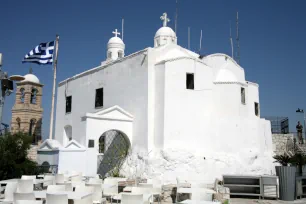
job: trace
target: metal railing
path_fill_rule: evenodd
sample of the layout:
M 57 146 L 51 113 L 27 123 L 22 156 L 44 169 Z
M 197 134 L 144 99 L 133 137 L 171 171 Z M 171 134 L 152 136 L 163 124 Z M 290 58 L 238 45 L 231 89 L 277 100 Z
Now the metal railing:
M 38 170 L 36 174 L 38 175 L 39 174 L 57 174 L 58 170 L 58 165 L 38 165 Z

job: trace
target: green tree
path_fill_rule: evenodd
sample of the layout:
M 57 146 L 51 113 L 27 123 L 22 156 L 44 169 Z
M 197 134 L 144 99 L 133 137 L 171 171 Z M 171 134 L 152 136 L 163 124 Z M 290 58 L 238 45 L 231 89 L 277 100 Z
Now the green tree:
M 27 155 L 31 145 L 32 139 L 28 134 L 20 133 L 10 134 L 12 133 L 8 133 L 1 137 L 0 138 L 0 180 L 15 178 L 19 178 L 23 175 L 33 175 L 38 173 L 38 169 L 37 164 L 29 159 Z

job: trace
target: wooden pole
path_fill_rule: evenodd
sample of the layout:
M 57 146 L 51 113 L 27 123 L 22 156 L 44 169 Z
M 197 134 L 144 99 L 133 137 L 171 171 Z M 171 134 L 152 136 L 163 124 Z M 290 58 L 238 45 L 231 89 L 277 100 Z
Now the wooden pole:
M 59 36 L 60 35 L 56 35 L 55 48 L 55 53 L 53 65 L 54 66 L 53 68 L 54 74 L 53 78 L 53 82 L 52 99 L 51 111 L 50 120 L 50 126 L 49 139 L 52 139 L 53 135 L 53 130 L 54 114 L 54 107 L 55 99 L 56 83 L 56 76 L 57 64 L 58 52 Z

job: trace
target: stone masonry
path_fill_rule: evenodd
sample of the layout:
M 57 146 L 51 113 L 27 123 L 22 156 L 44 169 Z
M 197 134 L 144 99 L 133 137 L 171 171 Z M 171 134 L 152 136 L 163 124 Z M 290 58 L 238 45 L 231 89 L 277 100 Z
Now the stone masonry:
M 279 155 L 283 155 L 285 152 L 288 139 L 289 140 L 293 140 L 293 134 L 272 134 L 272 136 L 273 150 L 274 154 Z

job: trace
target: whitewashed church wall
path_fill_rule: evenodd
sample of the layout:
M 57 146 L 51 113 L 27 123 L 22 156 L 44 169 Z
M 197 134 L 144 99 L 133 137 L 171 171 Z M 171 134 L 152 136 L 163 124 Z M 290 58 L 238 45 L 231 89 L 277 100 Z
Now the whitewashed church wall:
M 55 138 L 61 142 L 63 141 L 63 129 L 68 124 L 72 126 L 72 137 L 83 145 L 86 145 L 85 137 L 86 131 L 86 122 L 80 120 L 88 112 L 96 112 L 100 110 L 99 108 L 95 108 L 95 92 L 97 88 L 104 88 L 104 104 L 103 108 L 107 108 L 116 105 L 118 105 L 130 113 L 134 116 L 134 125 L 133 133 L 135 143 L 133 144 L 143 147 L 147 147 L 147 103 L 148 94 L 147 93 L 148 76 L 147 69 L 147 61 L 142 53 L 133 57 L 126 59 L 122 62 L 113 64 L 106 68 L 94 71 L 83 76 L 70 81 L 66 85 L 62 84 L 58 89 L 56 123 Z M 65 90 L 66 88 L 67 96 L 72 95 L 72 110 L 70 114 L 65 114 Z
M 155 66 L 155 101 L 154 114 L 155 112 L 154 118 L 154 122 L 155 126 L 154 131 L 154 142 L 155 148 L 160 149 L 164 148 L 164 119 L 165 111 L 164 113 L 165 99 L 165 64 L 162 64 Z
M 207 142 L 206 135 L 210 135 L 210 120 L 213 107 L 212 90 L 212 69 L 201 63 L 195 62 L 193 61 L 195 60 L 183 59 L 170 62 L 166 62 L 165 71 L 165 90 L 164 97 L 165 95 L 164 116 L 164 148 L 183 148 L 191 150 L 197 149 L 201 151 Z M 186 73 L 194 73 L 194 90 L 186 89 Z
M 60 151 L 59 154 L 59 163 L 58 170 L 62 172 L 69 171 L 86 172 L 86 167 L 87 169 L 86 163 L 87 159 L 86 158 L 86 151 L 75 151 L 71 150 L 69 151 L 65 150 L 67 151 Z
M 249 116 L 252 117 L 260 117 L 260 103 L 259 106 L 259 116 L 256 116 L 255 113 L 255 102 L 259 103 L 259 90 L 257 85 L 250 83 L 248 83 L 248 96 L 247 94 L 248 102 L 247 104 L 248 108 Z

